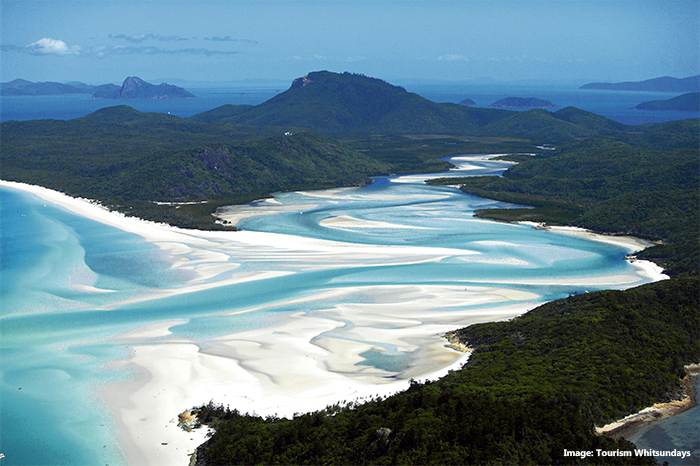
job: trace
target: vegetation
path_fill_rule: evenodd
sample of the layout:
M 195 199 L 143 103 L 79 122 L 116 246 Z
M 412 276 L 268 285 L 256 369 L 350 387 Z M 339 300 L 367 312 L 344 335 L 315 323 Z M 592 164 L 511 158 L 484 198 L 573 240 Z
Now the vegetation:
M 527 139 L 500 137 L 469 137 L 434 134 L 384 134 L 380 135 L 348 135 L 337 138 L 352 149 L 366 154 L 386 166 L 391 167 L 391 173 L 424 173 L 444 171 L 454 166 L 440 159 L 457 154 L 468 154 L 527 151 L 532 149 L 532 143 Z
M 643 110 L 689 111 L 694 111 L 696 112 L 700 110 L 700 93 L 696 92 L 692 93 L 687 93 L 667 100 L 645 101 L 635 107 L 636 109 Z
M 656 402 L 678 388 L 678 378 L 684 375 L 683 363 L 698 360 L 698 279 L 667 280 L 623 292 L 609 291 L 577 296 L 549 303 L 511 321 L 476 325 L 456 332 L 455 336 L 475 349 L 465 367 L 435 382 L 413 383 L 407 391 L 360 405 L 334 406 L 318 412 L 298 415 L 291 419 L 245 415 L 212 403 L 199 409 L 200 420 L 216 428 L 213 437 L 198 450 L 198 464 L 577 464 L 653 464 L 652 458 L 593 457 L 586 460 L 564 456 L 564 450 L 633 450 L 631 443 L 595 435 L 594 427 Z
M 469 136 L 490 136 L 541 139 L 546 143 L 576 137 L 585 137 L 613 131 L 618 132 L 625 126 L 600 116 L 576 109 L 568 108 L 555 113 L 539 110 L 521 112 L 490 108 L 477 108 L 456 104 L 432 102 L 402 88 L 378 79 L 347 73 L 339 74 L 321 70 L 295 80 L 290 89 L 255 107 L 225 106 L 191 117 L 192 121 L 216 122 L 260 126 L 303 127 L 329 135 L 406 134 L 441 134 Z
M 82 118 L 68 121 L 47 120 L 3 123 L 0 127 L 2 142 L 2 175 L 4 179 L 41 185 L 75 196 L 94 199 L 123 212 L 180 226 L 212 228 L 216 227 L 210 214 L 219 205 L 248 202 L 279 190 L 307 189 L 334 186 L 353 186 L 370 182 L 367 176 L 388 171 L 382 164 L 327 137 L 311 132 L 288 133 L 278 128 L 250 128 L 192 122 L 171 115 L 141 113 L 128 106 L 106 108 Z M 196 207 L 159 204 L 155 201 L 175 203 L 191 201 L 209 201 Z
M 463 191 L 481 196 L 536 207 L 531 209 L 479 211 L 479 216 L 501 220 L 529 220 L 580 226 L 603 232 L 634 235 L 654 240 L 662 240 L 664 244 L 644 251 L 640 256 L 661 262 L 670 274 L 696 273 L 700 257 L 698 247 L 700 200 L 698 194 L 698 154 L 700 125 L 697 119 L 654 128 L 645 134 L 626 135 L 622 138 L 591 139 L 564 144 L 555 151 L 521 159 L 520 163 L 506 171 L 503 177 L 466 178 L 449 182 L 461 184 Z
M 145 114 L 125 106 L 111 107 L 72 121 L 51 120 L 1 123 L 2 178 L 42 185 L 75 196 L 91 198 L 133 215 L 187 227 L 214 228 L 211 213 L 220 205 L 245 202 L 268 195 L 272 191 L 362 184 L 372 175 L 445 170 L 450 165 L 439 158 L 460 153 L 531 152 L 536 143 L 557 143 L 557 149 L 530 156 L 508 156 L 520 162 L 501 177 L 438 180 L 434 183 L 461 183 L 465 192 L 533 207 L 479 212 L 484 217 L 578 225 L 603 232 L 632 234 L 664 242 L 639 254 L 659 262 L 676 278 L 625 291 L 590 293 L 547 304 L 513 321 L 478 325 L 454 332 L 454 337 L 475 348 L 467 366 L 438 381 L 412 384 L 407 392 L 361 405 L 352 403 L 286 419 L 253 417 L 211 403 L 200 408 L 200 421 L 214 424 L 216 434 L 199 451 L 198 459 L 205 464 L 271 463 L 488 464 L 544 464 L 585 463 L 580 457 L 563 457 L 564 450 L 630 450 L 631 443 L 594 435 L 593 427 L 637 410 L 676 391 L 683 363 L 698 361 L 698 230 L 699 222 L 698 175 L 699 121 L 693 120 L 631 127 L 570 107 L 552 113 L 538 109 L 522 112 L 434 103 L 380 80 L 357 75 L 317 72 L 295 81 L 289 90 L 258 106 L 226 106 L 186 119 L 160 114 Z M 593 457 L 588 462 L 645 464 L 650 458 Z M 205 201 L 194 204 L 167 205 L 153 202 Z
M 683 78 L 664 77 L 656 78 L 643 81 L 635 82 L 605 83 L 591 83 L 581 86 L 580 89 L 596 89 L 619 90 L 659 91 L 666 92 L 697 92 L 700 88 L 700 75 Z

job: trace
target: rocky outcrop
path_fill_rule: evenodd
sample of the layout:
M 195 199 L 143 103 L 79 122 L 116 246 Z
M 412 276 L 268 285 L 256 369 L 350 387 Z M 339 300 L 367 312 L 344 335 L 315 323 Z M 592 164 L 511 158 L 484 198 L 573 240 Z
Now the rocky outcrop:
M 310 79 L 308 74 L 301 78 L 294 79 L 290 88 L 292 88 L 291 89 L 302 88 L 314 82 Z
M 120 89 L 114 91 L 106 90 L 94 93 L 92 98 L 101 99 L 131 99 L 135 98 L 142 99 L 175 99 L 194 98 L 194 95 L 180 87 L 164 83 L 157 85 L 150 84 L 137 77 L 127 77 Z

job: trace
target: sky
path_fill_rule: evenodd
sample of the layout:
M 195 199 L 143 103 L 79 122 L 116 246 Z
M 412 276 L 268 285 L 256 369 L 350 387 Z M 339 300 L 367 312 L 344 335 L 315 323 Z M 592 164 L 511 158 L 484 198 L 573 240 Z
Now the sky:
M 363 1 L 335 0 L 316 1 L 290 0 L 202 0 L 190 1 L 168 0 L 0 0 L 0 82 L 21 78 L 33 81 L 81 81 L 89 84 L 120 83 L 128 76 L 138 76 L 152 83 L 219 83 L 270 80 L 290 81 L 314 70 L 361 73 L 398 84 L 409 82 L 526 82 L 535 81 L 603 82 L 637 81 L 663 76 L 686 77 L 700 73 L 700 0 L 462 0 L 440 1 L 381 0 Z

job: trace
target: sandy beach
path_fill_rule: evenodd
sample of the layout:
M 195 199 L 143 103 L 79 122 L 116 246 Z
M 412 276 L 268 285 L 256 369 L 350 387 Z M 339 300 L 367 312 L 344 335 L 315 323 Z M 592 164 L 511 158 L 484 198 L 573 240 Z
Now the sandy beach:
M 700 364 L 685 365 L 687 376 L 682 380 L 683 392 L 680 398 L 662 403 L 657 403 L 638 412 L 604 426 L 596 428 L 596 433 L 614 438 L 624 438 L 628 439 L 643 427 L 649 424 L 681 413 L 697 405 L 697 395 L 695 386 L 700 375 Z
M 189 433 L 177 426 L 177 414 L 212 400 L 245 412 L 283 416 L 323 408 L 329 404 L 394 393 L 408 387 L 410 379 L 435 379 L 462 365 L 469 355 L 448 347 L 444 335 L 449 331 L 475 323 L 508 319 L 525 312 L 542 302 L 538 294 L 507 287 L 519 280 L 505 281 L 502 287 L 465 285 L 373 285 L 322 289 L 282 304 L 313 303 L 314 313 L 295 311 L 280 315 L 269 325 L 199 342 L 174 335 L 170 329 L 187 321 L 179 320 L 156 322 L 113 338 L 118 344 L 131 349 L 130 358 L 110 364 L 109 370 L 131 370 L 133 379 L 100 388 L 101 397 L 114 415 L 122 450 L 130 464 L 187 464 L 194 449 L 206 439 L 206 428 Z M 74 198 L 40 187 L 2 181 L 0 185 L 25 191 L 75 213 L 140 236 L 161 248 L 173 261 L 173 268 L 190 272 L 194 277 L 181 287 L 159 291 L 139 299 L 148 300 L 230 284 L 282 276 L 308 270 L 393 264 L 414 264 L 440 260 L 449 257 L 465 261 L 483 261 L 481 254 L 464 249 L 409 246 L 384 246 L 347 243 L 251 231 L 223 232 L 185 230 L 119 215 L 89 201 Z M 405 368 L 398 372 L 363 364 L 363 354 L 384 352 L 406 355 Z M 337 217 L 326 222 L 334 228 L 384 228 L 391 225 L 381 222 L 360 222 L 350 217 Z M 566 229 L 565 234 L 585 234 L 596 240 L 615 241 L 636 252 L 645 246 L 634 238 L 607 237 Z M 241 263 L 263 259 L 277 263 L 276 270 L 240 271 Z M 597 285 L 634 283 L 641 277 L 632 274 L 598 278 Z M 643 264 L 638 274 L 655 280 L 663 278 L 660 271 Z M 551 282 L 580 284 L 581 279 L 561 279 Z M 235 311 L 239 313 L 258 311 L 259 307 Z

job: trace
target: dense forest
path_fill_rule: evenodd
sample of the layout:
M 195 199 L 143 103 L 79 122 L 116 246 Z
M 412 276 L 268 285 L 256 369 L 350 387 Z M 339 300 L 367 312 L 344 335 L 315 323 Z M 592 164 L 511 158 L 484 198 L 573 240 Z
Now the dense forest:
M 186 119 L 160 114 L 145 114 L 125 106 L 106 108 L 79 119 L 0 123 L 2 179 L 42 185 L 71 195 L 94 199 L 122 212 L 185 227 L 218 228 L 211 214 L 220 205 L 252 201 L 275 191 L 364 184 L 373 176 L 392 173 L 438 172 L 450 167 L 440 157 L 469 153 L 509 153 L 508 158 L 520 162 L 498 177 L 437 180 L 433 183 L 459 183 L 466 192 L 530 207 L 480 212 L 480 216 L 504 221 L 525 220 L 582 226 L 602 232 L 631 234 L 659 242 L 638 255 L 660 263 L 673 278 L 629 290 L 591 293 L 548 303 L 512 321 L 477 325 L 455 331 L 452 336 L 473 349 L 468 364 L 440 380 L 412 384 L 408 391 L 362 404 L 348 403 L 287 419 L 254 417 L 214 403 L 198 408 L 200 422 L 211 424 L 217 431 L 198 451 L 198 464 L 541 464 L 600 463 L 652 464 L 654 459 L 633 457 L 564 457 L 564 450 L 631 450 L 630 442 L 595 435 L 593 428 L 675 394 L 685 364 L 700 360 L 698 315 L 699 211 L 698 166 L 700 123 L 693 120 L 630 127 L 572 107 L 553 112 L 538 109 L 521 112 L 434 103 L 380 80 L 358 75 L 317 72 L 295 81 L 287 91 L 258 106 L 226 106 Z M 182 202 L 195 200 L 207 202 L 195 205 L 167 206 L 154 201 Z M 536 149 L 542 143 L 555 144 L 556 150 Z

